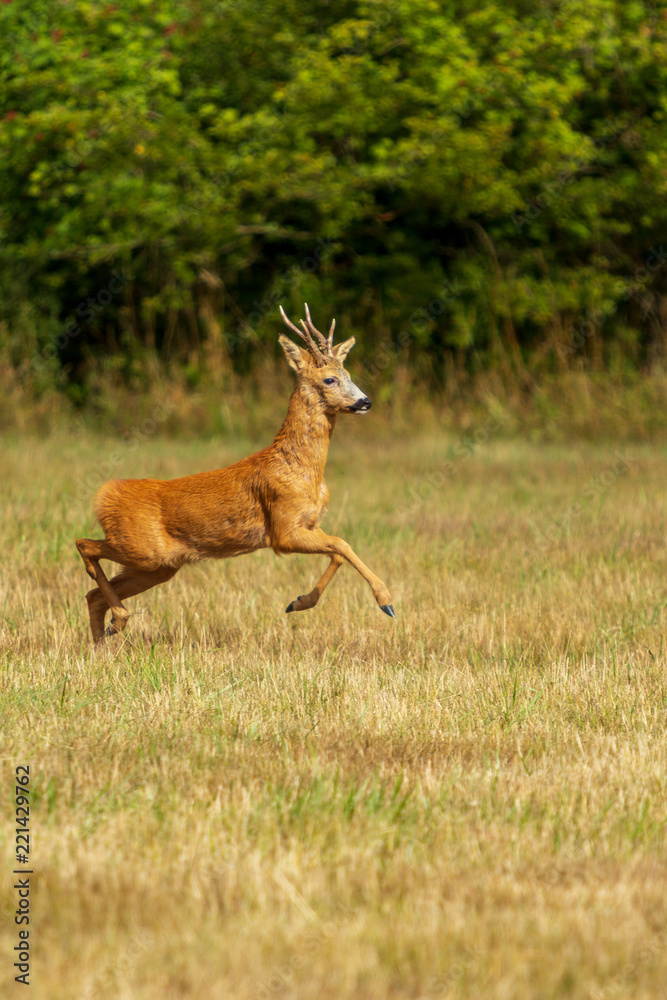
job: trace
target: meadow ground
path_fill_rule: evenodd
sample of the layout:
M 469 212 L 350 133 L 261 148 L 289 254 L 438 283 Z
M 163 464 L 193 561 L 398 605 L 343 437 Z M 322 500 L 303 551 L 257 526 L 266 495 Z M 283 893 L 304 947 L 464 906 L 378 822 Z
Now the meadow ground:
M 318 578 L 324 559 L 260 554 L 186 569 L 163 587 L 128 602 L 130 628 L 100 653 L 91 649 L 84 596 L 89 585 L 73 539 L 95 534 L 88 498 L 117 442 L 84 434 L 3 440 L 1 607 L 2 868 L 0 993 L 50 1000 L 208 998 L 402 998 L 506 1000 L 663 997 L 667 980 L 666 803 L 667 447 L 647 444 L 544 444 L 504 439 L 492 423 L 471 443 L 433 428 L 418 439 L 376 440 L 372 419 L 337 427 L 327 475 L 333 498 L 324 526 L 344 536 L 392 589 L 397 619 L 384 617 L 361 578 L 344 566 L 315 611 L 286 616 L 283 609 Z M 12 981 L 16 928 L 14 769 L 24 763 L 31 773 L 31 994 Z M 248 443 L 147 440 L 122 452 L 117 474 L 169 477 L 227 464 L 251 450 Z

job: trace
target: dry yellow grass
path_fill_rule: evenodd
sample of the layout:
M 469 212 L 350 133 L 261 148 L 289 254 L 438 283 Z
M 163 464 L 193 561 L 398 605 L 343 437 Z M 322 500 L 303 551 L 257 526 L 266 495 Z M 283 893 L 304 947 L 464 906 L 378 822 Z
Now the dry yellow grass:
M 325 561 L 306 557 L 275 558 L 270 552 L 183 570 L 172 583 L 128 602 L 132 625 L 101 654 L 90 647 L 84 597 L 88 583 L 73 540 L 92 531 L 89 500 L 97 472 L 119 444 L 90 437 L 4 440 L 0 654 L 2 658 L 2 960 L 0 992 L 20 996 L 9 957 L 15 942 L 13 768 L 30 764 L 33 792 L 32 990 L 40 1000 L 208 998 L 478 998 L 500 1000 L 663 997 L 667 976 L 666 745 L 667 453 L 662 446 L 540 446 L 501 439 L 492 421 L 471 451 L 439 431 L 417 441 L 372 441 L 373 423 L 340 422 L 327 471 L 333 500 L 324 526 L 345 536 L 392 589 L 398 618 L 382 616 L 360 578 L 344 567 L 315 611 L 286 617 L 285 605 L 314 582 Z M 225 464 L 249 451 L 249 443 L 175 443 L 146 436 L 138 448 L 121 448 L 114 474 L 173 476 Z

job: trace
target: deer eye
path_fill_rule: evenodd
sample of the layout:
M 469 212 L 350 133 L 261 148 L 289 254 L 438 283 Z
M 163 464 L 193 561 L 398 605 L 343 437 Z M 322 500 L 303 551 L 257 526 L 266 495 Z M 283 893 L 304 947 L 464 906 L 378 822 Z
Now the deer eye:
M 337 383 L 338 381 L 339 380 L 333 377 L 328 377 L 323 380 L 324 384 L 327 385 L 332 385 Z

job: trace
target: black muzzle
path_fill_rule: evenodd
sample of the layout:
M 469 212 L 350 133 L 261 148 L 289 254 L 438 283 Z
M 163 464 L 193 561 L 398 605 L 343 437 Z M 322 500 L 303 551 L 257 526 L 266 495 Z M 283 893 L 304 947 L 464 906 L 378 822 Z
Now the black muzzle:
M 353 405 L 348 408 L 348 412 L 364 412 L 370 409 L 372 405 L 371 401 L 368 397 L 364 397 L 359 400 Z

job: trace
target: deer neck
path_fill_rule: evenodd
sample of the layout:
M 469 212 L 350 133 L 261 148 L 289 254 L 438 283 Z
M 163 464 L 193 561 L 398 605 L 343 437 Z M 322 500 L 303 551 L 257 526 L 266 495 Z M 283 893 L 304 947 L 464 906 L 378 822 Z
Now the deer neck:
M 297 384 L 290 400 L 285 420 L 274 440 L 273 448 L 283 456 L 290 466 L 314 470 L 319 481 L 323 478 L 331 436 L 335 425 L 335 415 L 327 414 L 318 393 L 307 385 Z

